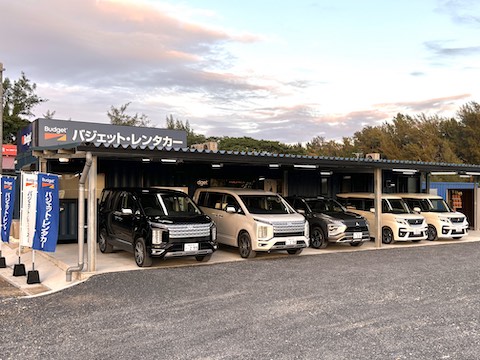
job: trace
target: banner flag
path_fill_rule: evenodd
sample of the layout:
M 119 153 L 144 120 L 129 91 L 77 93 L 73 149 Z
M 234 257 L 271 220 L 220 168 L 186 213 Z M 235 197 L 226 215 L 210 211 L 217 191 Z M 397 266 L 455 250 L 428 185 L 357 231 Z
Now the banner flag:
M 16 178 L 7 176 L 1 176 L 1 201 L 2 205 L 1 212 L 1 238 L 3 242 L 9 242 L 11 224 L 12 224 L 13 215 L 15 199 L 15 186 Z
M 22 172 L 21 174 L 22 184 L 20 222 L 20 246 L 32 247 L 35 229 L 36 221 L 37 193 L 37 185 L 38 177 L 37 173 L 30 173 Z
M 59 180 L 58 175 L 39 173 L 37 181 L 37 200 L 36 223 L 32 249 L 50 252 L 54 252 L 57 244 L 59 228 Z

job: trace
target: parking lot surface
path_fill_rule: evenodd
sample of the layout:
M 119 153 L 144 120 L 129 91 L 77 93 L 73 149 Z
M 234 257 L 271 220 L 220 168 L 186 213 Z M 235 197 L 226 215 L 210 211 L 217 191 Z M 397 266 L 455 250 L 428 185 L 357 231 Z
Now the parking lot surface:
M 0 300 L 0 317 L 2 324 L 1 359 L 66 359 L 390 359 L 478 359 L 480 355 L 480 295 L 479 284 L 480 242 L 432 246 L 393 248 L 383 251 L 368 251 L 329 253 L 321 256 L 277 257 L 214 264 L 210 266 L 192 266 L 173 268 L 154 268 L 143 271 L 129 271 L 97 275 L 78 285 L 40 297 L 26 298 L 19 297 Z

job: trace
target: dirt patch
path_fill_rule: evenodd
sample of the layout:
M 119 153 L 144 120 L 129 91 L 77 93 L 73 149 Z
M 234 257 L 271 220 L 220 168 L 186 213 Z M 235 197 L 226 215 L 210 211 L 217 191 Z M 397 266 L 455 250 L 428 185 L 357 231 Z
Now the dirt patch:
M 27 294 L 20 289 L 11 284 L 7 281 L 4 279 L 0 277 L 0 299 L 4 298 L 17 297 L 24 296 Z

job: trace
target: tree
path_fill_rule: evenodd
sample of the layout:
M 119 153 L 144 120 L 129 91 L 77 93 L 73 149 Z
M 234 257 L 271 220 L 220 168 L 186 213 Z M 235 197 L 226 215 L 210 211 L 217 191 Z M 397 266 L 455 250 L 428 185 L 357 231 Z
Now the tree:
M 133 116 L 125 113 L 127 109 L 131 102 L 129 102 L 117 108 L 111 105 L 110 111 L 107 112 L 107 115 L 110 119 L 110 123 L 114 125 L 136 126 L 139 127 L 146 127 L 150 125 L 150 121 L 146 115 L 142 113 L 140 116 L 137 112 Z
M 166 118 L 166 128 L 174 130 L 181 130 L 186 131 L 187 135 L 187 146 L 194 144 L 202 143 L 206 142 L 206 138 L 204 135 L 195 133 L 193 129 L 191 128 L 188 120 L 186 120 L 185 124 L 179 119 L 174 120 L 173 115 L 169 114 Z
M 465 163 L 476 164 L 480 164 L 480 148 L 478 144 L 480 140 L 480 104 L 475 102 L 470 102 L 461 107 L 457 114 L 459 118 L 459 121 L 456 126 L 451 122 L 449 123 L 450 129 L 453 133 L 451 136 L 455 146 L 456 153 Z
M 3 143 L 16 143 L 16 138 L 18 131 L 28 125 L 30 121 L 27 119 L 34 116 L 33 111 L 34 107 L 41 103 L 49 101 L 36 95 L 36 84 L 31 82 L 22 71 L 20 78 L 12 83 L 9 78 L 5 78 L 3 85 L 4 92 L 3 107 Z

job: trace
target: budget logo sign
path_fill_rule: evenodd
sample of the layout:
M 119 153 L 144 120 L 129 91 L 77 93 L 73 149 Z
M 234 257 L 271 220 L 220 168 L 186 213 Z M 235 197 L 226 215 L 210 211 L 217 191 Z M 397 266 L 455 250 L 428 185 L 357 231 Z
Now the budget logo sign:
M 57 175 L 39 173 L 37 180 L 37 192 L 36 223 L 32 249 L 50 252 L 54 252 L 55 250 L 58 238 L 59 220 L 59 181 Z

